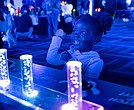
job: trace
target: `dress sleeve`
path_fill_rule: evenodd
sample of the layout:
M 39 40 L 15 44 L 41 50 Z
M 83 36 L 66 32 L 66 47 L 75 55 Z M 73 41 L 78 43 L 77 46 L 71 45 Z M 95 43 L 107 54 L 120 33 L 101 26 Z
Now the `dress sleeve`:
M 92 77 L 93 78 L 98 79 L 103 68 L 104 63 L 103 60 L 98 57 L 94 57 L 96 58 L 91 58 L 89 63 L 87 64 L 85 70 L 86 68 L 86 76 Z
M 54 36 L 52 39 L 50 46 L 47 53 L 46 59 L 49 64 L 54 65 L 60 65 L 65 64 L 65 61 L 61 60 L 61 52 L 59 55 L 58 51 L 61 45 L 62 39 L 59 37 Z

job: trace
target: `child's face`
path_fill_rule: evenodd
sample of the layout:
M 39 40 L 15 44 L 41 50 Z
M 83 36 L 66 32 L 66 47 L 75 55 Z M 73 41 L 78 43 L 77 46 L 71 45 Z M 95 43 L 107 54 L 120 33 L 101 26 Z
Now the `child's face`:
M 72 36 L 73 47 L 77 50 L 84 51 L 89 51 L 91 49 L 92 45 L 91 46 L 93 39 L 93 37 L 90 27 L 88 26 L 87 25 L 84 21 L 83 23 L 83 20 L 79 20 L 74 26 Z

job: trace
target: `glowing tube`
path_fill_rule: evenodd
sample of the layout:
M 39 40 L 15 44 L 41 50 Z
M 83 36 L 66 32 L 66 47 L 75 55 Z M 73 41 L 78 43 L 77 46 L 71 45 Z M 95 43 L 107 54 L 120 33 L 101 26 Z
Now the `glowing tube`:
M 7 54 L 7 50 L 5 49 L 0 49 L 0 86 L 4 87 L 8 86 L 10 82 L 9 77 L 8 65 Z
M 67 71 L 68 87 L 68 103 L 73 104 L 75 106 L 76 110 L 82 110 L 82 85 L 81 70 L 81 62 L 77 61 L 70 61 L 68 62 L 67 63 Z
M 60 110 L 77 110 L 74 105 L 67 103 L 68 104 L 64 104 L 62 105 Z
M 21 72 L 22 85 L 22 89 L 23 93 L 27 96 L 30 96 L 31 97 L 35 95 L 34 91 L 35 93 L 34 89 L 33 78 L 32 63 L 32 55 L 21 55 L 20 58 Z

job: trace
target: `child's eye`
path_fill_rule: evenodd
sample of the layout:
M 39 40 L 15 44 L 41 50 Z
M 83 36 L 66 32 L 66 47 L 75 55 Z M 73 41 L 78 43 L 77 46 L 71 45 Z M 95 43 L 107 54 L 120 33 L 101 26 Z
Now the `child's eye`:
M 81 30 L 80 35 L 86 35 L 88 33 L 86 31 L 82 31 Z

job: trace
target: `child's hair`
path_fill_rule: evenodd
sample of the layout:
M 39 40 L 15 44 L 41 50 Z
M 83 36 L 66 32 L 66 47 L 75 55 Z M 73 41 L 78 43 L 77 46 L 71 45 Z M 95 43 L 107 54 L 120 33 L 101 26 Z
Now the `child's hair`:
M 84 15 L 77 17 L 73 23 L 73 25 L 75 24 L 80 20 L 82 20 L 88 27 L 89 25 L 90 30 L 92 31 L 93 35 L 98 43 L 101 39 L 102 35 L 102 34 L 106 34 L 107 32 L 108 31 L 109 31 L 112 25 L 113 21 L 113 19 L 111 15 L 105 12 L 98 12 L 96 13 L 92 16 L 89 14 Z
M 113 19 L 111 15 L 105 12 L 101 12 L 97 13 L 93 13 L 95 14 L 93 16 L 99 20 L 99 25 L 100 23 L 101 28 L 103 28 L 103 33 L 106 34 L 107 32 L 108 31 L 109 31 L 113 23 Z

